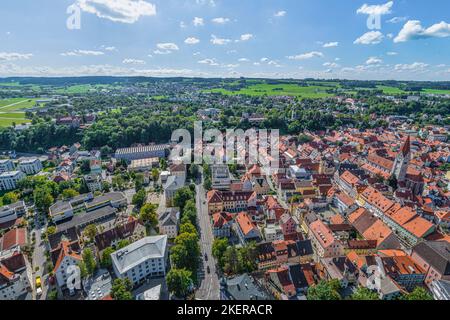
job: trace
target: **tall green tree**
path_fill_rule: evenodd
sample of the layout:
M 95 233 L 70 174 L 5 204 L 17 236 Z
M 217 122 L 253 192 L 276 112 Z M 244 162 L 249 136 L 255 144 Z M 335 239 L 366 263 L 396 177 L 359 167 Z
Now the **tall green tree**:
M 192 272 L 185 269 L 171 269 L 168 273 L 166 278 L 169 291 L 177 297 L 180 298 L 185 298 L 189 293 L 189 291 L 192 286 Z
M 339 293 L 340 288 L 340 284 L 338 280 L 334 280 L 328 281 L 323 280 L 315 286 L 309 287 L 307 293 L 307 300 L 341 300 L 341 297 Z
M 133 298 L 131 291 L 132 289 L 132 285 L 131 281 L 127 278 L 123 279 L 115 279 L 111 290 L 111 297 L 115 300 L 132 300 Z

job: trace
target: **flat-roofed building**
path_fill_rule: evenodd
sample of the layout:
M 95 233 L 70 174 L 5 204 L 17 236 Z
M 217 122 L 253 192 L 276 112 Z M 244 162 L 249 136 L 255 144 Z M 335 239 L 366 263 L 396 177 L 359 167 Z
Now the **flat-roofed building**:
M 0 162 L 0 174 L 6 172 L 15 170 L 13 169 L 15 168 L 13 163 L 12 160 L 8 159 L 1 159 Z
M 158 236 L 146 237 L 131 244 L 111 254 L 113 269 L 117 277 L 122 279 L 127 278 L 135 285 L 140 283 L 146 279 L 164 276 L 166 273 L 166 264 L 168 255 L 167 244 L 168 235 L 160 235 Z
M 0 190 L 6 190 L 4 191 L 16 189 L 17 187 L 18 182 L 25 178 L 26 176 L 23 172 L 19 171 L 9 171 L 0 174 Z
M 23 201 L 19 201 L 19 202 L 1 207 L 0 208 L 0 224 L 1 224 L 16 220 L 18 218 L 22 217 L 26 212 L 26 207 L 24 202 Z
M 39 173 L 43 168 L 41 161 L 37 158 L 28 158 L 30 159 L 26 159 L 19 161 L 18 169 L 28 175 L 33 175 Z
M 211 167 L 212 181 L 212 187 L 213 189 L 222 190 L 228 190 L 230 189 L 231 181 L 229 169 L 227 165 L 225 164 L 221 164 L 223 165 L 214 165 Z

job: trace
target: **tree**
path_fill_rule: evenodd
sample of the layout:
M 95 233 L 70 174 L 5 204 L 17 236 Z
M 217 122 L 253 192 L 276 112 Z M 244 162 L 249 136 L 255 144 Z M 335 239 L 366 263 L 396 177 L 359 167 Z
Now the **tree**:
M 189 291 L 192 286 L 192 281 L 191 277 L 193 273 L 185 269 L 171 269 L 168 273 L 166 277 L 168 288 L 171 293 L 180 298 L 185 298 L 189 293 Z
M 187 223 L 182 223 L 180 227 L 180 234 L 183 233 L 190 233 L 197 234 L 198 237 L 198 233 L 196 227 L 190 222 L 185 222 Z
M 158 220 L 157 209 L 156 205 L 149 203 L 146 204 L 141 207 L 140 212 L 140 217 L 141 221 L 152 228 L 155 228 L 158 224 Z
M 141 208 L 144 204 L 146 202 L 147 196 L 145 189 L 142 189 L 135 193 L 132 199 L 132 205 L 133 203 L 136 207 Z
M 87 226 L 86 227 L 84 230 L 84 235 L 92 242 L 95 238 L 95 237 L 98 233 L 98 232 L 97 228 L 95 224 L 91 224 Z
M 43 212 L 47 212 L 49 208 L 53 203 L 54 199 L 49 189 L 47 188 L 43 188 L 39 187 L 34 190 L 33 195 L 35 204 L 37 208 Z
M 117 246 L 119 250 L 120 249 L 121 249 L 129 245 L 130 243 L 131 242 L 127 239 L 123 239 L 119 241 Z
M 91 169 L 90 168 L 90 161 L 88 160 L 83 160 L 83 161 L 80 167 L 80 170 L 82 174 L 86 174 L 90 173 Z
M 307 300 L 341 300 L 341 297 L 339 293 L 340 285 L 339 280 L 335 280 L 327 281 L 323 280 L 315 286 L 309 287 L 307 293 Z
M 125 182 L 122 176 L 120 175 L 116 175 L 112 177 L 112 183 L 113 187 L 117 190 L 123 190 L 125 186 Z
M 137 174 L 136 175 L 134 179 L 135 187 L 136 192 L 144 188 L 144 175 L 141 173 Z
M 80 194 L 75 190 L 70 188 L 68 189 L 63 190 L 62 195 L 64 199 L 69 199 L 74 197 Z
M 212 254 L 214 258 L 218 261 L 219 265 L 220 265 L 222 269 L 224 265 L 224 255 L 229 245 L 229 242 L 227 238 L 216 238 L 213 243 L 212 248 Z
M 123 279 L 115 279 L 111 290 L 111 297 L 115 300 L 132 300 L 133 298 L 131 291 L 132 289 L 132 285 L 131 281 L 127 278 Z
M 157 182 L 159 178 L 160 173 L 158 169 L 157 168 L 153 168 L 151 172 L 152 180 L 155 182 Z
M 379 300 L 379 296 L 378 296 L 377 292 L 376 292 L 364 287 L 358 287 L 358 289 L 351 295 L 350 299 L 353 300 Z
M 225 273 L 230 274 L 239 274 L 242 269 L 242 264 L 240 260 L 240 257 L 238 249 L 234 246 L 229 246 L 226 250 L 223 256 L 223 265 L 224 265 L 223 269 Z
M 417 300 L 421 301 L 430 300 L 434 300 L 433 296 L 425 289 L 422 287 L 416 287 L 412 292 L 404 296 L 404 300 Z
M 101 266 L 104 268 L 109 268 L 112 266 L 112 262 L 111 255 L 115 250 L 111 247 L 108 247 L 103 250 L 101 261 Z
M 173 201 L 175 207 L 178 207 L 183 211 L 187 202 L 192 199 L 194 199 L 194 195 L 190 189 L 189 187 L 184 187 L 178 190 L 177 190 L 174 196 Z
M 83 250 L 82 256 L 83 262 L 86 267 L 87 274 L 89 275 L 93 275 L 97 265 L 95 258 L 91 249 L 89 248 L 87 248 Z
M 3 205 L 7 205 L 15 203 L 19 201 L 19 194 L 18 194 L 15 192 L 9 192 L 4 195 L 2 200 L 3 204 Z

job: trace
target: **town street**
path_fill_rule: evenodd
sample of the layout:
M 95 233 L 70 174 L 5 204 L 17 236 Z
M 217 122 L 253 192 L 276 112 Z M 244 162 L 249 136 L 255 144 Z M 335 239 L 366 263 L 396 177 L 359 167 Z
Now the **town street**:
M 215 260 L 212 255 L 212 246 L 214 239 L 212 231 L 211 223 L 206 204 L 206 193 L 203 184 L 204 180 L 203 175 L 200 183 L 196 184 L 196 203 L 198 219 L 198 223 L 200 230 L 200 246 L 202 253 L 201 257 L 202 263 L 200 264 L 199 277 L 202 281 L 200 286 L 196 293 L 196 299 L 201 300 L 219 300 L 220 298 L 219 292 L 220 288 L 219 278 L 216 272 Z M 210 269 L 210 273 L 207 272 L 208 265 Z M 208 258 L 206 262 L 205 258 L 205 253 Z

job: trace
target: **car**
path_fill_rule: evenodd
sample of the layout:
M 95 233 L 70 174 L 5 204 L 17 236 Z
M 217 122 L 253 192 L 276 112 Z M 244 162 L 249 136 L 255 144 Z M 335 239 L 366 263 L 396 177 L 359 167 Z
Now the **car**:
M 41 277 L 39 276 L 37 276 L 35 282 L 36 280 L 36 288 L 41 288 L 42 283 L 41 282 Z
M 204 257 L 205 261 L 208 261 L 208 255 L 205 253 Z
M 207 266 L 207 273 L 210 274 L 210 268 L 211 267 Z

